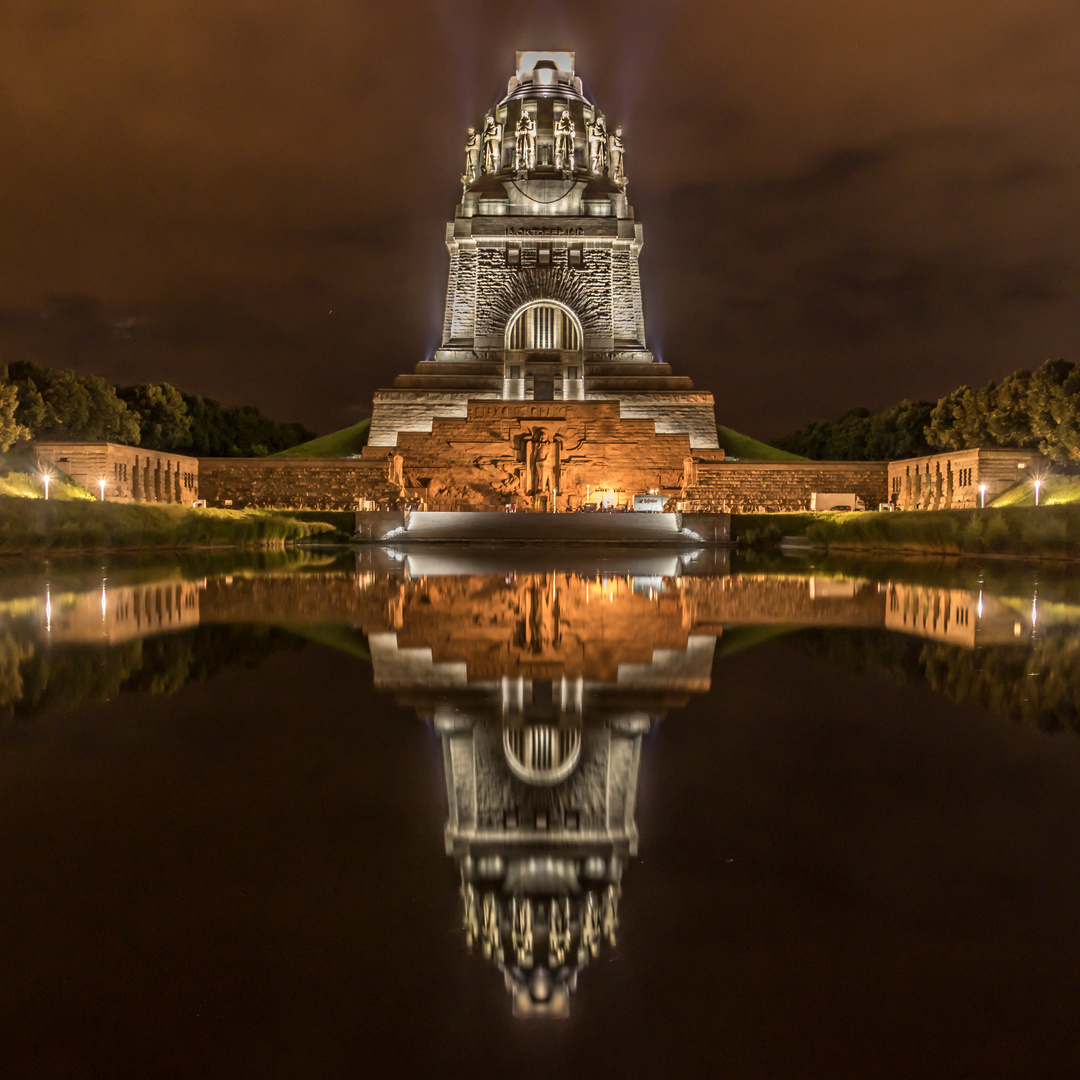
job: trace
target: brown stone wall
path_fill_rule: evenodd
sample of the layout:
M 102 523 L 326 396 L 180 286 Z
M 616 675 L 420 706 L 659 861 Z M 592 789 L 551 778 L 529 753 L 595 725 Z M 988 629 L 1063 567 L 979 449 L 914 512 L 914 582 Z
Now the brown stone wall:
M 809 511 L 811 494 L 815 492 L 844 493 L 853 492 L 862 499 L 867 509 L 874 509 L 887 499 L 887 462 L 779 462 L 726 461 L 717 463 L 703 462 L 698 464 L 698 484 L 689 490 L 683 503 L 684 510 L 741 513 Z
M 65 473 L 96 496 L 100 493 L 99 480 L 106 480 L 104 495 L 105 501 L 174 503 L 190 506 L 199 496 L 199 458 L 155 451 L 108 442 L 54 442 L 35 442 L 34 449 L 40 460 Z
M 1046 459 L 1034 451 L 1003 448 L 973 448 L 890 462 L 888 467 L 890 500 L 901 509 L 938 509 L 977 508 L 982 502 L 980 487 L 986 485 L 986 504 L 1018 482 L 1033 479 L 1047 464 Z
M 389 478 L 396 460 L 401 480 L 396 486 L 400 502 L 433 510 L 495 509 L 510 503 L 520 509 L 550 509 L 554 497 L 560 510 L 573 509 L 587 501 L 598 502 L 600 492 L 608 492 L 619 506 L 652 489 L 670 498 L 678 497 L 691 444 L 686 433 L 657 434 L 652 419 L 622 419 L 617 401 L 474 401 L 469 402 L 467 419 L 435 418 L 431 433 L 400 432 L 396 449 L 368 446 L 363 453 L 364 460 L 378 465 Z M 543 483 L 538 463 L 544 454 L 552 464 Z M 715 459 L 723 451 L 703 451 Z
M 352 459 L 203 458 L 201 462 L 200 485 L 202 496 L 211 507 L 356 510 L 367 499 L 373 498 L 385 486 L 386 464 Z

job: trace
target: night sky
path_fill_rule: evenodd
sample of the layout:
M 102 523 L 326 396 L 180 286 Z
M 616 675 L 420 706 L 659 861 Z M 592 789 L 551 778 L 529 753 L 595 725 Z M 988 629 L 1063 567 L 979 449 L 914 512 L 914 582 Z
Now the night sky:
M 1080 314 L 1080 5 L 1072 0 L 825 0 L 500 5 L 460 0 L 94 0 L 10 0 L 0 8 L 0 361 L 28 357 L 128 382 L 157 379 L 327 432 L 368 415 L 372 394 L 437 346 L 447 263 L 443 232 L 460 192 L 464 130 L 504 93 L 517 48 L 574 49 L 586 90 L 625 133 L 631 200 L 646 232 L 642 257 L 649 347 L 716 396 L 719 422 L 766 438 L 863 403 L 872 408 L 986 381 L 1053 356 L 1077 360 Z

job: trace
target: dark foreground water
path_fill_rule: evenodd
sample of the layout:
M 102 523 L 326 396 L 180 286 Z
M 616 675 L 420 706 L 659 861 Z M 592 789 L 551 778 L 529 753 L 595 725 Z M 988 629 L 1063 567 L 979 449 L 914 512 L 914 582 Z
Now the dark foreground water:
M 437 552 L 0 564 L 0 1075 L 18 1077 L 357 1077 L 371 1075 L 842 1077 L 1076 1077 L 1080 1067 L 1080 578 L 1017 566 L 731 564 L 714 554 Z

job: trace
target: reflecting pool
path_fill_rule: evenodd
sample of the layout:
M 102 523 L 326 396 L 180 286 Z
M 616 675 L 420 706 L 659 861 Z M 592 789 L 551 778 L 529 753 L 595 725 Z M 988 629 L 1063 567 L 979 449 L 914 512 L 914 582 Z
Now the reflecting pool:
M 732 561 L 726 552 L 431 548 L 0 563 L 0 984 L 0 1075 L 355 1076 L 372 1067 L 446 1074 L 677 1070 L 746 1076 L 1072 1075 L 1080 1061 L 1072 1017 L 1080 985 L 1080 873 L 1080 576 L 1016 563 Z

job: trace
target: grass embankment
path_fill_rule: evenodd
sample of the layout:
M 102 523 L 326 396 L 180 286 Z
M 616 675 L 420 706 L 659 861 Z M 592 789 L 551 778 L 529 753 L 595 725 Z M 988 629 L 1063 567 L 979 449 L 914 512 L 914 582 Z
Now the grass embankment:
M 341 458 L 359 454 L 367 443 L 372 419 L 367 418 L 354 425 L 279 452 L 270 456 L 274 458 Z
M 1080 477 L 1056 475 L 1048 475 L 1042 481 L 1039 500 L 1040 506 L 1066 505 L 1080 503 Z M 994 508 L 1011 507 L 1035 507 L 1035 488 L 1029 479 L 1014 485 L 1001 494 L 988 505 Z
M 805 461 L 809 459 L 781 450 L 722 426 L 718 425 L 717 429 L 719 445 L 723 448 L 727 457 L 742 460 L 773 461 Z
M 0 455 L 0 497 L 42 499 L 44 494 L 44 484 L 36 457 L 31 453 L 9 451 Z M 68 476 L 53 469 L 49 489 L 50 501 L 54 499 L 64 501 L 75 500 L 92 501 L 96 498 L 90 491 L 75 483 Z
M 816 548 L 830 552 L 868 551 L 927 556 L 958 555 L 1061 559 L 1080 559 L 1080 504 L 976 510 L 959 510 L 817 514 L 733 515 L 732 533 L 747 543 L 775 543 L 785 536 L 803 536 Z
M 0 499 L 0 553 L 25 553 L 49 550 L 103 550 L 227 546 L 238 547 L 271 545 L 282 546 L 333 531 L 331 526 L 322 522 L 309 522 L 266 511 L 195 510 L 173 505 L 48 500 L 6 497 Z

